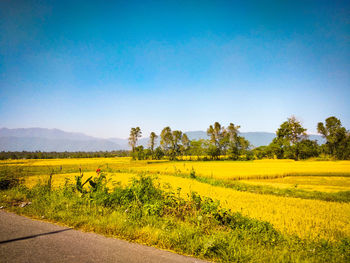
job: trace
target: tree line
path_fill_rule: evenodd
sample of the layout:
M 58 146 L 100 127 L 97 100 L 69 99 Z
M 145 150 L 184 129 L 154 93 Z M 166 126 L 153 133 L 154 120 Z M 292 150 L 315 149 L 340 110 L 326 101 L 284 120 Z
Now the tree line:
M 28 151 L 16 152 L 6 152 L 4 151 L 0 152 L 0 160 L 13 159 L 46 159 L 69 158 L 83 158 L 116 157 L 126 157 L 130 155 L 130 151 L 122 150 L 116 151 L 110 151 L 88 152 L 46 152 L 38 151 L 32 152 Z
M 276 136 L 269 145 L 254 148 L 247 139 L 240 135 L 240 126 L 230 123 L 226 128 L 217 122 L 209 126 L 207 130 L 208 139 L 190 140 L 186 134 L 179 130 L 172 130 L 169 126 L 164 128 L 158 137 L 157 133 L 151 132 L 149 139 L 149 147 L 137 146 L 138 139 L 143 135 L 140 127 L 132 128 L 130 132 L 129 141 L 131 148 L 131 156 L 135 159 L 161 159 L 165 157 L 171 160 L 174 160 L 184 156 L 196 156 L 196 159 L 209 160 L 225 159 L 236 160 L 247 160 L 267 158 L 288 159 L 300 160 L 315 157 L 342 160 L 350 159 L 350 132 L 343 127 L 340 120 L 333 116 L 328 118 L 323 122 L 317 123 L 317 130 L 324 138 L 326 142 L 320 146 L 316 140 L 310 140 L 305 129 L 299 120 L 292 116 L 282 123 L 276 132 Z M 159 146 L 156 147 L 156 141 L 159 137 Z
M 317 123 L 317 131 L 322 135 L 325 140 L 324 144 L 320 145 L 314 140 L 310 140 L 305 129 L 299 120 L 292 116 L 282 123 L 276 132 L 276 136 L 270 144 L 266 146 L 254 147 L 247 139 L 240 135 L 240 126 L 230 123 L 226 128 L 217 122 L 209 126 L 207 130 L 208 139 L 204 139 L 190 140 L 186 134 L 179 130 L 172 130 L 169 126 L 164 128 L 158 136 L 155 132 L 150 132 L 148 147 L 138 146 L 137 144 L 142 135 L 140 127 L 131 128 L 129 139 L 129 144 L 131 147 L 131 151 L 123 150 L 114 151 L 84 152 L 43 152 L 39 151 L 33 152 L 24 151 L 20 152 L 0 152 L 0 160 L 11 159 L 44 159 L 69 158 L 123 157 L 130 156 L 134 159 L 142 160 L 149 159 L 155 159 L 157 160 L 165 158 L 172 160 L 181 159 L 185 156 L 189 159 L 204 160 L 216 160 L 220 159 L 241 160 L 247 160 L 267 158 L 288 159 L 300 160 L 315 157 L 325 159 L 350 160 L 350 132 L 344 127 L 339 119 L 333 116 L 328 118 L 323 122 Z

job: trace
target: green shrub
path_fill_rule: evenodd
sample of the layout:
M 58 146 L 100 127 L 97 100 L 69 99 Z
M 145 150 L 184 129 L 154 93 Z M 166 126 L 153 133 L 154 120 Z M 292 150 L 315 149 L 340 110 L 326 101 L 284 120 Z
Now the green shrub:
M 14 173 L 9 170 L 5 169 L 0 171 L 0 190 L 4 190 L 12 188 L 19 185 L 20 181 L 19 177 Z

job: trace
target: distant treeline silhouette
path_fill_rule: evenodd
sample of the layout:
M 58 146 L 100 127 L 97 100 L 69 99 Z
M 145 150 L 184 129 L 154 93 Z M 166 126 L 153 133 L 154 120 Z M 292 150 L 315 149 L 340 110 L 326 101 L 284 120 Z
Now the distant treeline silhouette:
M 6 152 L 4 151 L 0 152 L 0 160 L 11 159 L 45 159 L 68 158 L 88 158 L 111 157 L 124 157 L 129 156 L 130 151 L 124 150 L 119 150 L 117 151 L 109 151 L 87 152 L 43 152 L 39 151 L 33 152 L 24 151 L 20 152 Z

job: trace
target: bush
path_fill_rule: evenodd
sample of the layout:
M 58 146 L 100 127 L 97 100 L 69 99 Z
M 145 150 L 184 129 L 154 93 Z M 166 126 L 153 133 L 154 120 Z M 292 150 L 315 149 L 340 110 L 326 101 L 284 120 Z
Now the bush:
M 14 187 L 19 185 L 20 181 L 18 177 L 15 175 L 6 170 L 2 170 L 0 174 L 0 190 L 6 190 Z
M 196 173 L 193 167 L 192 168 L 190 172 L 190 178 L 191 178 L 195 179 L 196 177 Z

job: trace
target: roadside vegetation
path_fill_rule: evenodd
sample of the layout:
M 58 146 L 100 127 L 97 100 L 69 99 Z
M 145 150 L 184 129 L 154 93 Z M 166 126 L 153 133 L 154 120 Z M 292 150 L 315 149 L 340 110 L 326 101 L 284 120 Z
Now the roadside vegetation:
M 20 184 L 1 192 L 0 202 L 10 210 L 27 215 L 56 222 L 60 222 L 76 228 L 100 233 L 175 251 L 181 253 L 220 262 L 347 262 L 350 258 L 350 240 L 346 238 L 333 242 L 325 240 L 312 241 L 284 234 L 274 228 L 272 224 L 244 216 L 240 213 L 223 208 L 218 200 L 202 196 L 195 192 L 191 192 L 184 199 L 180 189 L 165 188 L 160 185 L 159 181 L 152 176 L 142 174 L 131 179 L 127 185 L 118 184 L 113 188 L 109 188 L 107 176 L 101 170 L 97 170 L 97 175 L 93 177 L 86 177 L 81 173 L 75 177 L 74 182 L 67 182 L 59 188 L 52 187 L 52 176 L 44 183 L 28 188 Z

